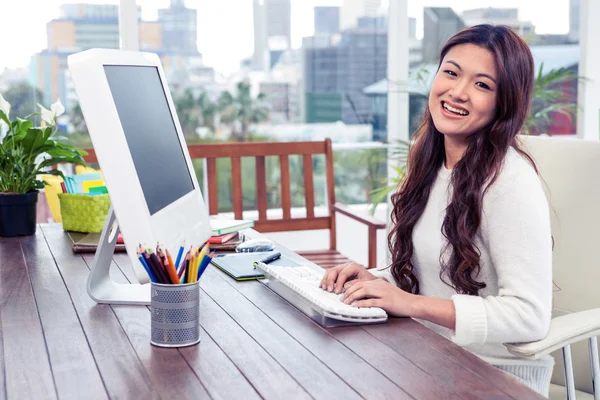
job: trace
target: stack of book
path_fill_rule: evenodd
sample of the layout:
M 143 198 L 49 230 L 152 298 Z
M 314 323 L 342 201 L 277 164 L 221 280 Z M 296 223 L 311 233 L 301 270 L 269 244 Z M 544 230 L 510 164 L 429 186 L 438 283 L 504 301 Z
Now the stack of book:
M 217 250 L 221 251 L 234 250 L 238 245 L 244 241 L 243 234 L 238 231 L 249 228 L 254 227 L 254 221 L 250 220 L 238 220 L 216 219 L 211 219 L 212 236 L 207 242 L 212 250 Z

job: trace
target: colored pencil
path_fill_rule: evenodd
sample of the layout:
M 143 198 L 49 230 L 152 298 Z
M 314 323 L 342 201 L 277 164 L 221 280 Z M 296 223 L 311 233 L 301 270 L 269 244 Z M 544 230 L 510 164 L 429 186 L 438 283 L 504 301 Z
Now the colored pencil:
M 175 266 L 174 266 L 172 258 L 168 251 L 168 250 L 169 249 L 165 250 L 166 254 L 165 256 L 167 271 L 170 279 L 173 284 L 177 284 L 180 282 L 179 279 Z
M 211 261 L 211 260 L 215 253 L 211 252 L 210 254 L 204 256 L 197 274 L 197 280 L 199 280 L 207 268 Z
M 146 262 L 146 261 L 143 256 L 142 253 L 138 252 L 137 254 L 140 261 L 140 262 L 146 271 L 149 277 L 152 282 L 158 282 L 158 280 L 152 270 Z
M 161 265 L 161 261 L 155 253 L 151 253 L 150 255 L 150 259 L 155 265 L 157 270 L 157 274 L 162 284 L 163 283 L 169 283 L 170 281 L 165 271 L 163 266 Z
M 185 245 L 185 240 L 181 246 L 180 247 L 177 256 L 175 264 L 176 269 L 177 268 L 179 268 Z

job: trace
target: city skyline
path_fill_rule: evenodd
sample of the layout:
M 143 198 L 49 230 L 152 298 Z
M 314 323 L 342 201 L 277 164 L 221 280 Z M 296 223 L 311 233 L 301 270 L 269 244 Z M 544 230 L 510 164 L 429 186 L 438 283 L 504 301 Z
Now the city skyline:
M 251 56 L 253 51 L 253 35 L 252 0 L 222 0 L 218 1 L 198 0 L 187 0 L 185 5 L 198 10 L 198 50 L 203 56 L 206 65 L 222 73 L 232 73 L 238 69 L 240 60 Z M 60 5 L 72 3 L 118 4 L 118 0 L 90 0 L 86 1 L 60 0 L 48 0 L 41 2 L 30 0 L 7 3 L 0 17 L 0 37 L 5 38 L 0 56 L 0 73 L 6 68 L 26 67 L 31 56 L 46 47 L 46 22 L 58 17 Z M 537 33 L 566 34 L 569 27 L 569 0 L 556 1 L 555 7 L 549 8 L 546 3 L 540 0 L 525 2 L 513 0 L 488 0 L 479 7 L 513 7 L 519 9 L 519 19 L 533 22 Z M 292 14 L 291 26 L 292 48 L 299 48 L 303 37 L 313 35 L 313 10 L 314 6 L 341 6 L 344 0 L 291 0 Z M 459 14 L 464 10 L 473 8 L 471 0 L 410 0 L 408 6 L 408 16 L 417 18 L 417 35 L 422 37 L 422 23 L 423 7 L 451 7 Z M 170 0 L 138 0 L 137 4 L 142 7 L 142 18 L 148 20 L 156 19 L 157 9 L 169 7 Z M 20 35 L 19 40 L 5 40 L 19 35 L 26 28 L 27 34 Z M 14 16 L 29 15 L 27 23 Z M 544 13 L 539 12 L 540 7 L 544 7 Z M 383 0 L 384 5 L 390 2 Z

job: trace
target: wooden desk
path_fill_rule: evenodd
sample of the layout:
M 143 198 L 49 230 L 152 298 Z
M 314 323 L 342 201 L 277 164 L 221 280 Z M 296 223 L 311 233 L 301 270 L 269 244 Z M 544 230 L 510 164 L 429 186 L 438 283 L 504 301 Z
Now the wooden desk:
M 384 325 L 328 329 L 321 328 L 257 281 L 237 282 L 211 267 L 201 279 L 201 344 L 176 350 L 150 346 L 150 314 L 147 307 L 97 305 L 86 293 L 86 280 L 93 256 L 73 255 L 68 238 L 57 224 L 42 225 L 35 236 L 17 239 L 0 238 L 0 399 L 53 399 L 155 398 L 176 399 L 223 398 L 240 399 L 266 398 L 373 399 L 485 399 L 498 398 L 535 399 L 542 398 L 512 378 L 411 319 L 391 319 Z M 133 276 L 127 255 L 114 255 L 113 278 L 124 282 Z

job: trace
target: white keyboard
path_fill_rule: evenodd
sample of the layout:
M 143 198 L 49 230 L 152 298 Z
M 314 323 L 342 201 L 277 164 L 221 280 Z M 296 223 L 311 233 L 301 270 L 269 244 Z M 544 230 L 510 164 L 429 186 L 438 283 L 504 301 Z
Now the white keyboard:
M 358 308 L 341 302 L 342 294 L 337 294 L 323 290 L 319 286 L 324 275 L 324 271 L 318 271 L 305 266 L 295 267 L 281 266 L 259 263 L 255 266 L 260 270 L 265 273 L 268 278 L 278 281 L 299 296 L 305 301 L 309 303 L 312 308 L 325 317 L 348 322 L 371 323 L 378 323 L 387 321 L 387 315 L 385 311 L 380 308 Z

